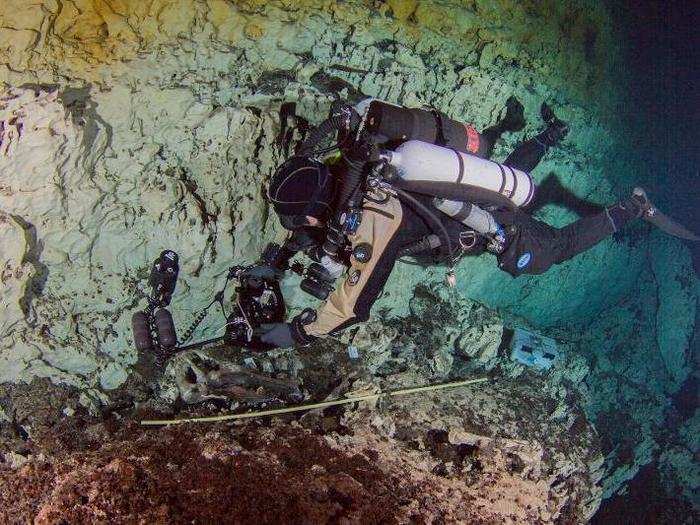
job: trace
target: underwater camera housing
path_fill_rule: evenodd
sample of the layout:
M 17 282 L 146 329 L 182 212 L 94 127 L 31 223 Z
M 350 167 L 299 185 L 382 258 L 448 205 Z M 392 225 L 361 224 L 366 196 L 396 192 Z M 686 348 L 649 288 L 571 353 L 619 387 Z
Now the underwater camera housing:
M 152 266 L 148 282 L 152 289 L 154 299 L 160 306 L 164 307 L 169 305 L 176 286 L 179 269 L 179 256 L 173 250 L 164 250 L 154 262 Z
M 137 312 L 132 316 L 132 332 L 137 351 L 143 351 L 152 350 L 156 348 L 171 349 L 177 345 L 177 337 L 173 319 L 171 314 L 166 307 L 170 304 L 176 285 L 179 272 L 179 256 L 173 250 L 164 250 L 154 262 L 152 266 L 148 281 L 152 293 L 147 297 L 149 305 L 146 310 Z
M 236 288 L 237 301 L 233 311 L 228 317 L 226 327 L 225 340 L 233 344 L 256 350 L 267 350 L 275 347 L 262 342 L 254 331 L 263 324 L 283 322 L 286 315 L 286 308 L 278 280 L 273 274 L 266 275 L 252 270 L 262 267 L 273 268 L 280 249 L 278 244 L 270 243 L 262 255 L 260 264 L 249 267 L 237 266 L 230 269 L 230 275 L 238 280 L 239 284 Z
M 266 248 L 259 263 L 248 266 L 234 266 L 230 268 L 223 289 L 216 293 L 211 303 L 197 315 L 179 341 L 172 316 L 166 307 L 170 304 L 175 288 L 179 271 L 179 257 L 173 250 L 166 250 L 154 261 L 148 281 L 152 294 L 147 295 L 148 307 L 132 316 L 132 332 L 137 351 L 169 352 L 176 348 L 181 350 L 214 304 L 219 304 L 224 312 L 224 296 L 227 285 L 232 280 L 237 280 L 236 299 L 233 310 L 227 317 L 225 336 L 191 344 L 186 349 L 217 341 L 222 341 L 254 350 L 266 350 L 274 347 L 261 341 L 255 331 L 263 324 L 283 322 L 286 314 L 286 308 L 278 280 L 277 272 L 273 269 L 279 256 L 280 247 L 272 242 Z

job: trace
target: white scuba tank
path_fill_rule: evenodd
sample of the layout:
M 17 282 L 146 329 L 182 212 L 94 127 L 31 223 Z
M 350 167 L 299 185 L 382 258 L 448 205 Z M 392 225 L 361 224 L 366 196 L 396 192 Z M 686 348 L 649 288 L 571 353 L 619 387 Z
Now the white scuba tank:
M 400 177 L 408 181 L 414 181 L 458 183 L 475 186 L 499 193 L 509 199 L 517 206 L 525 206 L 533 199 L 535 188 L 533 180 L 526 172 L 466 153 L 416 140 L 411 140 L 402 144 L 394 151 L 388 152 L 388 163 L 396 168 Z

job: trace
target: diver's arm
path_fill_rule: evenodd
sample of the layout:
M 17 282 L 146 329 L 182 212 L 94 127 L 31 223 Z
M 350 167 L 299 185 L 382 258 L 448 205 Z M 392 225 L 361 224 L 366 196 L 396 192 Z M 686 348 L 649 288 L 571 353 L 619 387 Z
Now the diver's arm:
M 292 257 L 299 251 L 297 250 L 291 249 L 288 242 L 290 238 L 287 238 L 278 251 L 272 263 L 273 268 L 277 270 L 283 271 L 289 269 L 289 262 Z
M 371 203 L 364 206 L 362 221 L 356 233 L 349 237 L 353 250 L 359 246 L 371 247 L 371 257 L 365 262 L 360 262 L 353 255 L 347 277 L 339 287 L 335 289 L 324 303 L 318 308 L 316 320 L 307 324 L 297 322 L 293 332 L 298 343 L 305 344 L 316 338 L 335 333 L 357 322 L 367 320 L 372 305 L 380 294 L 392 270 L 403 242 L 399 235 L 403 217 L 403 211 L 399 201 L 392 197 L 386 203 L 380 204 Z
M 357 322 L 368 319 L 370 310 L 382 291 L 399 255 L 400 250 L 406 243 L 406 218 L 400 202 L 394 196 L 384 203 L 365 203 L 362 209 L 363 215 L 361 223 L 356 233 L 349 237 L 353 249 L 362 246 L 365 250 L 370 249 L 372 255 L 362 263 L 353 255 L 347 278 L 328 298 L 317 310 L 314 317 L 306 311 L 289 322 L 265 326 L 265 332 L 260 335 L 261 341 L 282 348 L 307 345 L 318 338 L 333 334 Z
M 289 262 L 291 258 L 295 256 L 298 252 L 306 250 L 317 245 L 319 243 L 303 230 L 294 230 L 286 239 L 278 251 L 271 265 L 276 269 L 283 271 L 289 269 Z

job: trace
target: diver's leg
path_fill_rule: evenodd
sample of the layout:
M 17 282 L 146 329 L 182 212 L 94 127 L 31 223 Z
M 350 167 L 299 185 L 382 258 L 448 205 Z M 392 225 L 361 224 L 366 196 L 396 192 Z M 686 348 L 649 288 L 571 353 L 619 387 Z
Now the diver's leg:
M 586 250 L 607 236 L 617 231 L 634 219 L 641 218 L 657 227 L 666 234 L 679 238 L 696 242 L 700 241 L 700 237 L 660 211 L 649 199 L 643 188 L 635 187 L 630 197 L 598 214 L 588 218 L 582 219 L 562 229 L 557 231 L 563 242 L 558 243 L 562 249 L 556 262 L 560 262 Z M 608 217 L 608 224 L 604 222 Z
M 525 122 L 523 114 L 523 106 L 513 95 L 506 101 L 506 113 L 503 119 L 494 125 L 482 131 L 480 135 L 481 147 L 479 148 L 480 156 L 484 158 L 491 158 L 495 144 L 502 134 L 507 131 L 511 132 L 520 131 L 525 126 Z
M 593 215 L 602 211 L 605 208 L 593 202 L 577 196 L 570 190 L 561 184 L 557 176 L 553 173 L 549 173 L 537 186 L 534 198 L 527 206 L 520 208 L 528 213 L 532 214 L 549 204 L 556 204 L 576 213 L 579 217 L 583 217 Z
M 554 264 L 561 263 L 591 248 L 632 221 L 641 218 L 653 224 L 669 235 L 689 240 L 700 241 L 700 237 L 691 232 L 662 213 L 653 205 L 642 188 L 635 188 L 631 196 L 599 213 L 581 219 L 562 228 L 555 228 L 526 214 L 520 210 L 499 210 L 493 212 L 495 217 L 505 228 L 508 241 L 504 250 L 497 255 L 500 268 L 516 277 L 523 274 L 542 274 Z
M 591 248 L 604 239 L 616 232 L 635 219 L 643 215 L 645 203 L 634 193 L 632 196 L 594 215 L 582 218 L 562 228 L 557 229 L 552 248 L 553 262 L 558 264 L 571 258 Z
M 543 102 L 541 112 L 543 119 L 547 125 L 546 129 L 536 136 L 519 144 L 511 154 L 510 154 L 503 164 L 529 173 L 535 168 L 549 149 L 557 144 L 565 137 L 568 132 L 568 127 L 567 123 L 557 118 L 549 107 Z
M 602 212 L 579 220 L 563 228 L 556 228 L 542 221 L 537 220 L 519 210 L 506 210 L 494 213 L 501 224 L 505 226 L 507 241 L 505 250 L 497 255 L 499 268 L 515 277 L 525 274 L 536 275 L 546 272 L 551 266 L 565 261 L 590 248 L 623 226 L 638 215 L 638 208 L 633 208 L 625 201 Z

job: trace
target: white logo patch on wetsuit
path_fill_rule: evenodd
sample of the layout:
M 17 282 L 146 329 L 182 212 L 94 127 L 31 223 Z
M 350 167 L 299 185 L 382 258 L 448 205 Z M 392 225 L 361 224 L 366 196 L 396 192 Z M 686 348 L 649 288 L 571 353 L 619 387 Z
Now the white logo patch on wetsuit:
M 527 266 L 530 263 L 532 256 L 530 252 L 525 252 L 524 254 L 520 256 L 517 262 L 517 267 L 520 271 L 521 270 Z

